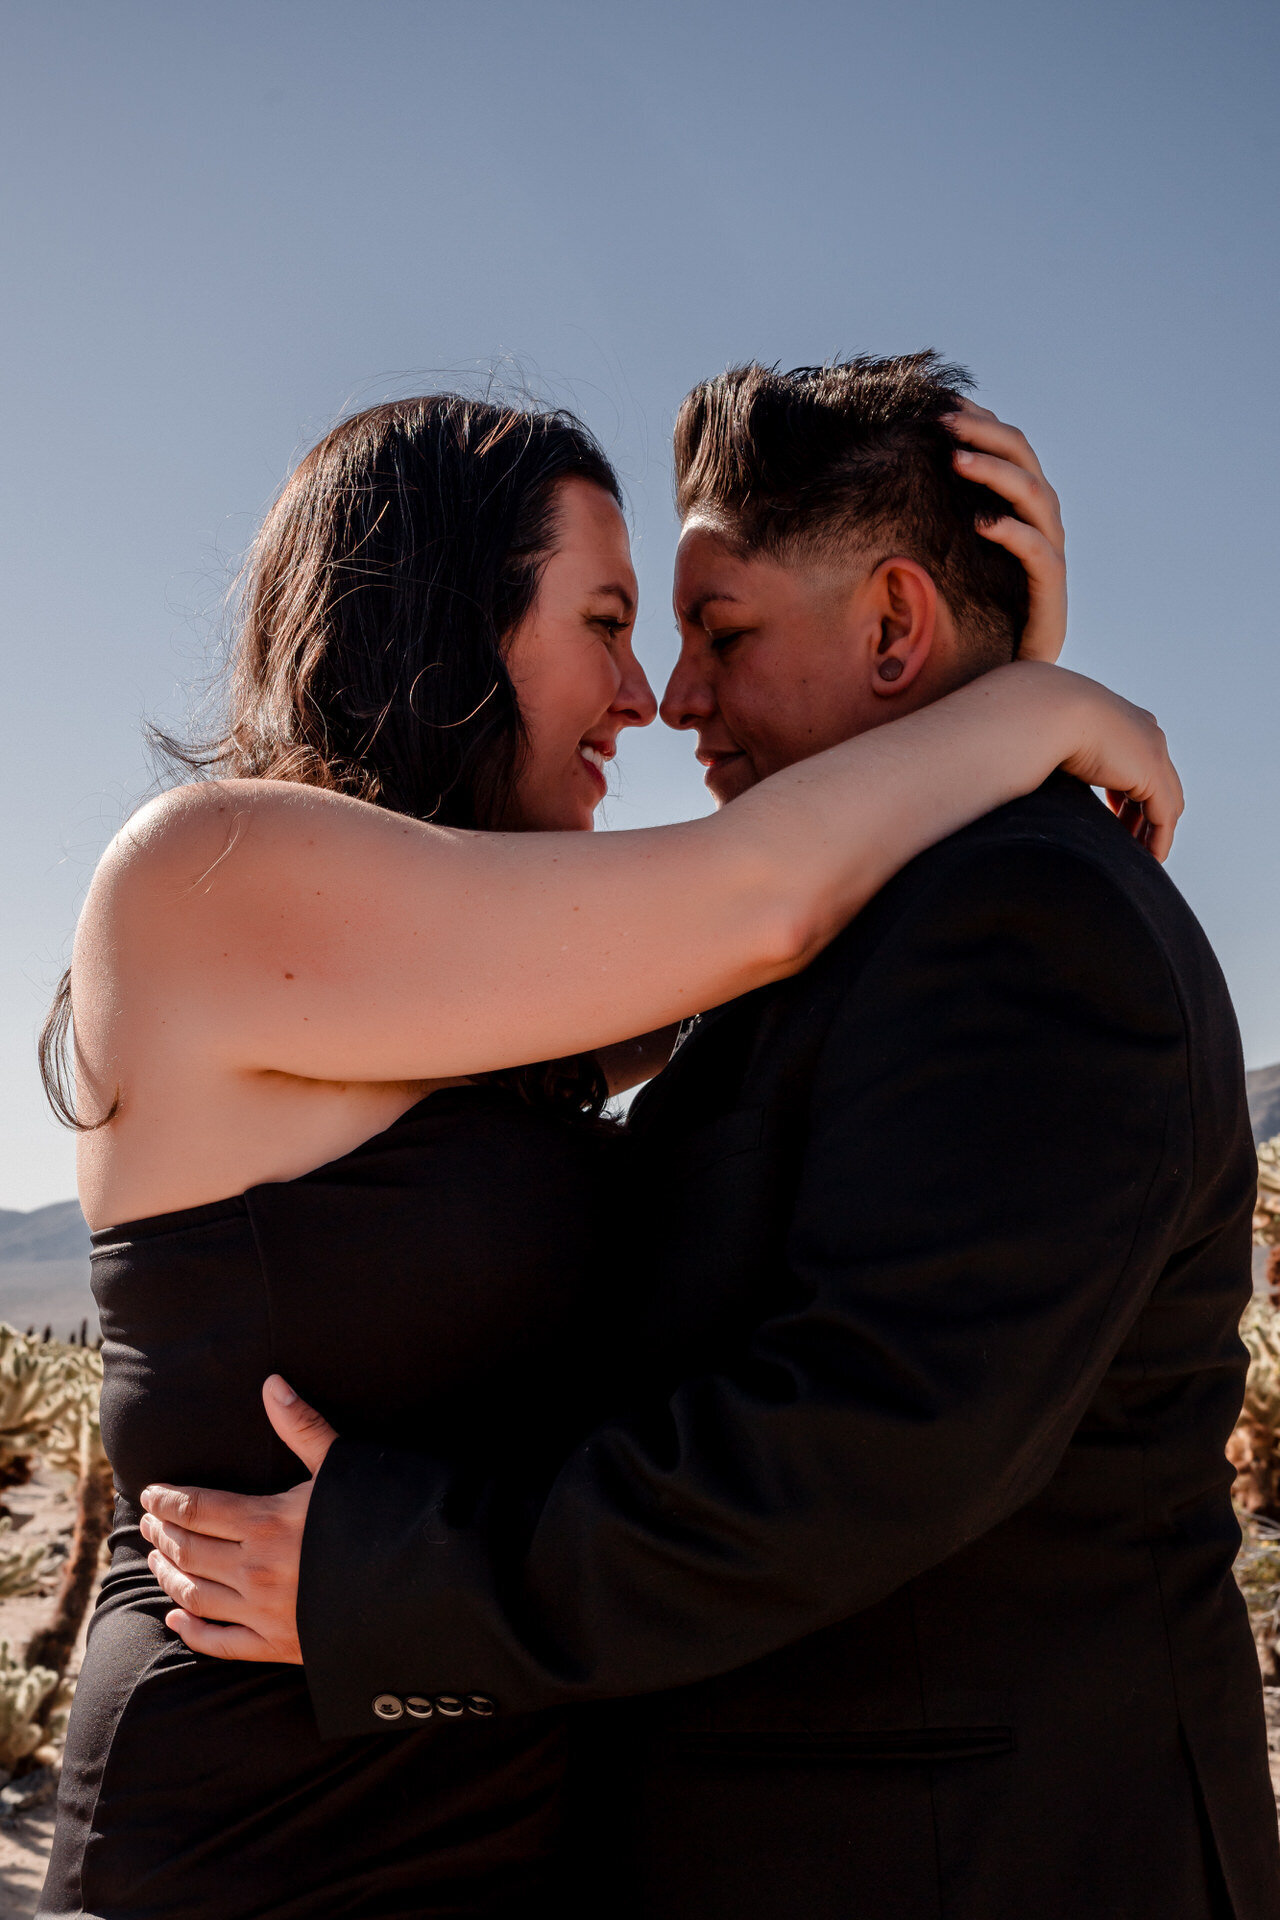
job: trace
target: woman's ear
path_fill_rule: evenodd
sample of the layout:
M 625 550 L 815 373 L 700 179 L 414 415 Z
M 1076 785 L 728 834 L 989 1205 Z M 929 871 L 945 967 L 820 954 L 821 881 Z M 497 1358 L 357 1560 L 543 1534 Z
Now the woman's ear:
M 886 698 L 897 697 L 912 686 L 932 654 L 937 628 L 938 596 L 936 585 L 927 570 L 915 561 L 899 556 L 880 562 L 866 583 L 871 595 L 871 613 L 878 629 L 871 667 L 871 687 L 876 694 Z

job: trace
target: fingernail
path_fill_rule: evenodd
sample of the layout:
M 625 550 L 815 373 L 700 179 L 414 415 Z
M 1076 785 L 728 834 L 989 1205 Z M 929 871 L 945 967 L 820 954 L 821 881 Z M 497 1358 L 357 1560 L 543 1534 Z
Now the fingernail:
M 954 455 L 954 459 L 958 464 L 965 465 L 971 464 L 974 456 L 968 449 L 957 449 Z
M 296 1393 L 280 1375 L 274 1373 L 265 1383 L 266 1390 L 277 1404 L 283 1407 L 291 1406 L 299 1398 Z
M 158 1553 L 153 1551 L 147 1555 L 147 1564 L 153 1573 L 158 1573 L 158 1564 L 160 1557 Z

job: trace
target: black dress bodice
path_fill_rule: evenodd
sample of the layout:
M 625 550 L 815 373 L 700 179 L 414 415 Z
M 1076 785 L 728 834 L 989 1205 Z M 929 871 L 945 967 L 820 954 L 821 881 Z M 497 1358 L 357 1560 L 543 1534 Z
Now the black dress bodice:
M 623 1139 L 528 1107 L 507 1089 L 481 1084 L 438 1091 L 353 1152 L 295 1181 L 260 1185 L 235 1198 L 95 1233 L 92 1279 L 104 1332 L 103 1436 L 117 1480 L 116 1532 L 69 1732 L 53 1859 L 40 1913 L 117 1919 L 162 1916 L 524 1914 L 546 1884 L 557 1828 L 565 1750 L 557 1716 L 430 1723 L 345 1742 L 319 1740 L 299 1668 L 222 1663 L 191 1653 L 163 1624 L 167 1602 L 148 1570 L 137 1497 L 151 1480 L 269 1493 L 298 1482 L 304 1469 L 272 1432 L 260 1399 L 264 1377 L 278 1371 L 345 1436 L 428 1450 L 455 1459 L 478 1488 L 491 1455 L 518 1452 L 534 1475 L 589 1425 L 607 1371 L 614 1264 L 611 1196 Z

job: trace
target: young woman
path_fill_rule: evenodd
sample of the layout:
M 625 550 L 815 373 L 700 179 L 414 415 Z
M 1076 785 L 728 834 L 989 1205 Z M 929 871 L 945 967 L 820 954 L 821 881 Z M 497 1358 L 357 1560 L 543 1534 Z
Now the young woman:
M 518 1436 L 534 1475 L 607 1405 L 612 1357 L 626 1346 L 608 1274 L 634 1206 L 618 1138 L 593 1122 L 607 1090 L 653 1070 L 671 1022 L 801 968 L 902 863 L 987 809 L 1038 785 L 1057 764 L 1141 802 L 1156 852 L 1165 852 L 1181 799 L 1155 723 L 1103 690 L 1033 659 L 997 671 L 915 715 L 771 777 L 708 820 L 594 838 L 588 833 L 621 729 L 651 721 L 655 701 L 630 646 L 637 594 L 613 471 L 577 422 L 435 396 L 374 409 L 342 424 L 302 462 L 265 523 L 248 572 L 228 731 L 207 758 L 221 778 L 179 788 L 137 814 L 103 857 L 77 935 L 73 968 L 81 1179 L 106 1344 L 103 1428 L 120 1495 L 112 1557 L 75 1702 L 43 1914 L 99 1917 L 530 1915 L 549 1887 L 565 1754 L 556 1716 L 497 1717 L 482 1697 L 407 1698 L 401 1738 L 322 1743 L 297 1668 L 224 1664 L 193 1653 L 164 1625 L 169 1603 L 149 1571 L 137 1495 L 155 1477 L 264 1493 L 300 1477 L 262 1412 L 260 1382 L 278 1370 L 350 1436 L 422 1445 L 476 1468 Z M 1030 549 L 1046 556 L 1033 605 L 1054 600 L 1052 538 Z M 1052 614 L 1028 648 L 1057 652 Z

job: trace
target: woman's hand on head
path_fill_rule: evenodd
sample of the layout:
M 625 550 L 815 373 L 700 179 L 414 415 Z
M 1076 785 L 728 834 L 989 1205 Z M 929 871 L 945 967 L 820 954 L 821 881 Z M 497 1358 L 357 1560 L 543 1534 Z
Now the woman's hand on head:
M 1007 500 L 1015 511 L 977 529 L 985 538 L 1008 549 L 1025 567 L 1029 588 L 1029 616 L 1018 653 L 1021 660 L 1057 661 L 1066 637 L 1067 593 L 1063 527 L 1058 497 L 1046 480 L 1036 454 L 1020 430 L 1000 421 L 995 414 L 965 399 L 943 422 L 961 444 L 953 459 L 962 477 L 984 486 Z

